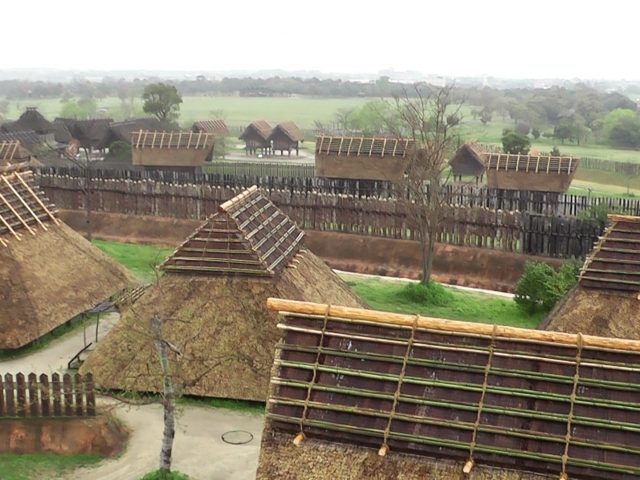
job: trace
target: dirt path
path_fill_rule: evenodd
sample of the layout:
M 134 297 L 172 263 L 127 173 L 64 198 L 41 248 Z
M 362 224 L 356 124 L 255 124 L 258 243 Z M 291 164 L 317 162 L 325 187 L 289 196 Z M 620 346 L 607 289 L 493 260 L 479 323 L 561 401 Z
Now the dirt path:
M 180 408 L 173 451 L 173 468 L 187 474 L 196 480 L 247 480 L 255 478 L 263 421 L 263 415 L 238 412 L 228 410 L 189 406 Z M 121 406 L 116 408 L 115 412 L 128 426 L 132 431 L 128 446 L 123 455 L 117 459 L 104 461 L 96 467 L 80 469 L 65 477 L 64 480 L 137 480 L 146 473 L 158 467 L 162 430 L 162 407 L 157 405 L 145 406 Z M 246 430 L 254 435 L 253 441 L 245 445 L 229 445 L 222 441 L 221 434 L 231 430 Z
M 0 360 L 0 371 L 13 374 L 20 372 L 27 374 L 31 372 L 50 374 L 56 372 L 64 372 L 70 359 L 84 347 L 85 327 L 87 342 L 95 341 L 95 320 L 87 322 L 84 328 L 78 327 L 65 335 L 52 341 L 43 349 L 27 355 L 5 360 Z M 119 318 L 119 313 L 101 313 L 98 332 L 98 339 L 103 338 Z
M 189 406 L 179 407 L 173 455 L 174 468 L 188 474 L 195 480 L 254 480 L 264 419 L 261 414 L 244 413 L 231 410 Z M 163 422 L 161 405 L 131 406 L 116 405 L 113 400 L 99 399 L 99 405 L 111 409 L 131 430 L 128 447 L 119 458 L 105 460 L 96 466 L 78 470 L 67 475 L 64 480 L 138 480 L 146 473 L 157 468 L 158 464 Z M 47 345 L 44 349 L 18 358 L 0 361 L 0 373 L 34 372 L 39 373 L 64 372 L 70 358 L 84 346 L 84 328 L 77 328 Z M 223 443 L 221 434 L 231 430 L 246 430 L 255 437 L 249 444 L 236 446 Z M 118 313 L 101 315 L 99 337 L 103 336 L 118 319 Z M 95 323 L 88 322 L 86 332 L 89 342 L 95 335 Z

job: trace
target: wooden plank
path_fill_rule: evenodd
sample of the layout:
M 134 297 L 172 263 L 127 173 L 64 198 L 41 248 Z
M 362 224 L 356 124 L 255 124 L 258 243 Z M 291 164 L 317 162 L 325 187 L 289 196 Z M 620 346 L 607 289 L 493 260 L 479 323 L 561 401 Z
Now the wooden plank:
M 42 417 L 47 417 L 51 415 L 50 403 L 51 395 L 49 381 L 47 374 L 41 374 L 39 378 L 39 385 L 40 391 L 41 405 L 40 409 Z
M 355 308 L 304 302 L 274 298 L 268 298 L 267 303 L 267 308 L 272 311 L 277 311 L 284 315 L 288 314 L 325 315 L 328 307 L 330 317 L 347 320 L 360 321 L 406 327 L 411 327 L 416 316 Z M 577 335 L 559 332 L 526 329 L 504 326 L 498 326 L 495 333 L 497 337 L 525 341 L 554 343 L 561 345 L 577 345 Z M 490 337 L 493 332 L 493 325 L 441 319 L 439 318 L 420 316 L 418 320 L 418 328 L 453 333 L 469 334 Z M 583 346 L 593 348 L 623 350 L 633 352 L 640 352 L 640 340 L 609 338 L 587 335 L 582 335 Z

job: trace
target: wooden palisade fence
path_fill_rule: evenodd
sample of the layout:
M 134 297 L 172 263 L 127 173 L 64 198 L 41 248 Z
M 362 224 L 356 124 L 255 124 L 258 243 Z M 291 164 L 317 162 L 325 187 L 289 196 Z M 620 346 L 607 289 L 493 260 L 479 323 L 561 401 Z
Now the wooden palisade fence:
M 232 163 L 230 167 L 220 167 L 219 171 L 226 173 L 195 174 L 190 172 L 156 170 L 156 171 L 97 169 L 92 170 L 92 176 L 98 181 L 114 180 L 149 181 L 182 185 L 189 184 L 217 187 L 230 187 L 240 189 L 255 185 L 268 190 L 286 190 L 303 194 L 323 193 L 328 194 L 345 194 L 357 197 L 392 198 L 398 195 L 397 187 L 389 182 L 322 178 L 313 176 L 313 165 L 285 165 L 274 170 L 264 165 L 236 167 Z M 574 216 L 602 205 L 612 212 L 633 215 L 640 215 L 640 199 L 632 198 L 602 197 L 527 191 L 490 189 L 485 186 L 479 186 L 468 184 L 447 185 L 446 193 L 449 204 L 471 207 L 481 207 L 495 209 L 525 211 L 535 213 Z M 84 173 L 76 168 L 43 168 L 39 171 L 45 176 L 84 178 Z
M 95 397 L 93 378 L 90 373 L 85 376 L 53 373 L 50 378 L 46 373 L 38 375 L 31 373 L 25 377 L 24 373 L 19 373 L 14 376 L 8 373 L 0 378 L 0 418 L 5 417 L 75 417 L 96 416 Z
M 580 257 L 587 254 L 602 231 L 602 226 L 592 221 L 583 221 L 573 217 L 563 217 L 525 212 L 498 210 L 478 207 L 450 206 L 447 221 L 442 223 L 437 239 L 442 243 L 561 258 Z M 402 240 L 418 240 L 418 232 L 411 228 L 402 203 L 392 198 L 360 198 L 347 195 L 275 190 L 266 190 L 268 198 L 294 220 L 301 229 L 367 235 Z M 219 205 L 242 191 L 245 187 L 219 187 L 195 184 L 172 184 L 148 180 L 144 181 L 94 179 L 91 204 L 96 211 L 146 216 L 157 216 L 190 219 L 203 219 L 217 211 Z M 43 175 L 39 177 L 40 184 L 51 200 L 60 208 L 80 210 L 85 209 L 81 178 Z

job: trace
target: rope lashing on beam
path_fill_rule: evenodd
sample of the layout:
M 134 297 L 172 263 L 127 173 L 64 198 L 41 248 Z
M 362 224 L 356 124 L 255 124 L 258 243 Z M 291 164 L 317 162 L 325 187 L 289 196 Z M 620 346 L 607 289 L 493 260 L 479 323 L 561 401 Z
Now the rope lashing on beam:
M 468 474 L 470 473 L 475 463 L 474 458 L 474 453 L 477 443 L 477 435 L 481 420 L 488 384 L 488 380 L 491 368 L 497 333 L 497 324 L 494 324 L 488 350 L 487 362 L 484 371 L 484 375 L 480 399 L 478 405 L 477 415 L 473 430 L 471 443 L 470 444 L 469 458 L 463 469 L 463 473 Z
M 331 308 L 331 304 L 327 304 L 323 320 L 323 325 L 320 336 L 314 365 L 312 371 L 312 378 L 308 385 L 306 396 L 303 407 L 303 411 L 300 418 L 299 425 L 300 430 L 298 434 L 294 439 L 293 442 L 295 446 L 299 446 L 305 438 L 304 429 L 304 425 L 308 412 L 309 403 L 311 398 L 312 391 L 317 379 L 318 368 L 320 364 L 320 358 L 323 352 L 323 346 Z
M 400 374 L 398 378 L 396 390 L 393 397 L 393 402 L 385 430 L 383 436 L 383 442 L 378 453 L 381 456 L 385 456 L 389 449 L 388 440 L 392 424 L 397 408 L 406 371 L 408 360 L 412 352 L 419 318 L 419 315 L 415 315 L 410 337 L 406 347 Z
M 567 419 L 567 428 L 565 438 L 565 445 L 564 452 L 562 456 L 562 470 L 560 476 L 560 480 L 568 480 L 568 475 L 566 471 L 566 468 L 569 457 L 569 449 L 572 438 L 572 424 L 574 413 L 574 408 L 576 400 L 578 387 L 580 380 L 580 368 L 583 345 L 582 333 L 578 333 L 576 355 L 576 360 L 574 380 L 570 400 L 570 408 Z

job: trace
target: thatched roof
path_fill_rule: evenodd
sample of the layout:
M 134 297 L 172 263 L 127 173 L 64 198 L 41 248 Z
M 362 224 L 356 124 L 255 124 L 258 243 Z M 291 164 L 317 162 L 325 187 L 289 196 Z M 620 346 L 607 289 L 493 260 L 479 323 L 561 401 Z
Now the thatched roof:
M 198 121 L 194 122 L 192 127 L 192 131 L 197 133 L 201 132 L 206 133 L 210 133 L 218 137 L 227 136 L 230 134 L 229 130 L 224 120 L 218 119 L 216 120 L 212 120 Z
M 157 130 L 161 129 L 161 122 L 155 118 L 140 118 L 136 119 L 133 119 L 120 122 L 114 122 L 109 125 L 110 132 L 109 145 L 114 141 L 121 141 L 130 144 L 132 143 L 132 135 L 134 131 L 149 130 Z
M 72 137 L 79 141 L 81 146 L 87 148 L 94 148 L 99 149 L 108 147 L 109 133 L 109 127 L 113 120 L 106 118 L 97 118 L 99 119 L 78 120 L 74 121 L 70 130 Z
M 255 400 L 266 399 L 269 374 L 273 360 L 274 346 L 278 337 L 276 315 L 267 311 L 265 302 L 269 296 L 277 295 L 298 299 L 323 299 L 328 302 L 343 302 L 354 306 L 363 305 L 349 288 L 323 261 L 293 242 L 285 235 L 289 230 L 278 229 L 277 224 L 291 225 L 288 217 L 263 202 L 263 197 L 254 191 L 225 205 L 221 212 L 229 217 L 229 228 L 221 228 L 208 220 L 180 247 L 164 267 L 165 273 L 153 287 L 149 288 L 109 335 L 96 348 L 82 368 L 82 372 L 92 372 L 98 385 L 108 388 L 122 388 L 140 391 L 159 391 L 162 386 L 155 349 L 148 330 L 149 321 L 156 313 L 163 319 L 166 338 L 181 353 L 180 357 L 172 356 L 172 372 L 187 394 Z M 214 250 L 210 242 L 196 239 L 232 230 L 241 243 L 248 243 L 257 250 L 256 258 L 264 259 L 263 273 L 270 268 L 278 273 L 274 275 L 238 275 L 239 263 L 227 263 L 228 271 L 221 268 L 201 270 L 202 265 L 219 264 L 209 255 L 224 255 L 233 257 L 233 253 L 222 253 L 235 248 L 235 243 L 229 242 Z M 198 248 L 202 253 L 202 262 L 189 261 L 196 269 L 177 273 L 169 267 L 181 261 L 177 256 L 196 255 Z M 288 244 L 295 256 L 281 252 L 274 256 L 269 251 Z M 272 219 L 275 236 L 265 229 L 267 217 Z M 184 251 L 192 241 L 201 243 L 191 251 Z M 269 267 L 276 257 L 283 260 L 276 265 Z
M 244 140 L 250 139 L 254 134 L 264 141 L 267 142 L 270 135 L 272 131 L 272 127 L 264 120 L 259 120 L 253 122 L 245 128 L 244 132 L 240 135 L 239 139 Z
M 477 176 L 481 175 L 485 169 L 485 161 L 477 144 L 471 143 L 465 143 L 457 150 L 453 158 L 449 162 L 453 175 L 460 176 L 464 176 L 468 175 Z
M 242 194 L 221 205 L 217 214 L 213 215 L 192 234 L 162 265 L 162 269 L 169 272 L 197 275 L 232 275 L 266 277 L 280 274 L 302 247 L 304 233 L 280 210 L 254 186 Z
M 304 135 L 303 133 L 294 122 L 289 121 L 287 122 L 283 122 L 279 124 L 274 128 L 269 137 L 270 140 L 279 135 L 283 135 L 287 138 L 292 142 L 304 141 Z
M 0 349 L 15 349 L 30 343 L 134 282 L 133 278 L 122 267 L 57 219 L 55 208 L 34 183 L 30 172 L 16 173 L 0 176 L 0 246 L 0 295 Z
M 267 409 L 267 417 L 257 478 L 309 478 L 314 480 L 339 478 L 442 479 L 464 479 L 463 466 L 472 479 L 510 479 L 535 478 L 530 472 L 573 478 L 606 478 L 612 480 L 626 480 L 640 475 L 640 456 L 637 451 L 637 431 L 640 427 L 640 389 L 634 387 L 640 366 L 640 341 L 543 331 L 448 320 L 277 299 L 268 300 L 269 309 L 280 312 L 281 341 L 277 345 Z M 451 476 L 452 468 L 436 469 L 433 464 L 443 458 L 458 462 L 457 475 Z M 301 452 L 285 456 L 280 440 L 286 436 L 291 450 L 295 438 Z
M 335 156 L 370 156 L 383 157 L 388 156 L 405 157 L 409 151 L 414 145 L 414 141 L 409 139 L 365 138 L 367 137 L 340 137 L 320 136 L 316 138 L 316 154 L 321 154 Z
M 16 130 L 32 130 L 39 134 L 46 134 L 54 132 L 54 125 L 38 112 L 36 107 L 28 107 L 25 111 L 13 125 L 12 128 Z
M 144 130 L 140 131 L 132 132 L 132 145 L 134 149 L 206 149 L 213 147 L 214 135 L 206 133 L 196 133 L 187 131 L 183 132 L 173 132 Z
M 640 309 L 640 217 L 610 215 L 608 227 L 586 260 L 581 272 L 578 285 L 565 296 L 546 318 L 541 328 L 570 332 L 626 338 L 640 338 L 640 324 L 637 313 Z
M 27 130 L 24 131 L 0 132 L 0 142 L 16 141 L 20 142 L 21 146 L 27 150 L 39 148 L 46 145 L 46 137 L 41 135 L 36 134 L 34 130 Z
M 616 215 L 610 215 L 608 227 L 591 254 L 587 259 L 580 275 L 580 285 L 584 288 L 609 292 L 626 292 L 636 294 L 640 294 L 640 217 Z
M 566 175 L 575 173 L 579 163 L 579 158 L 569 157 L 540 156 L 498 153 L 490 153 L 486 162 L 487 169 L 491 170 L 517 172 L 523 174 L 535 174 Z
M 56 142 L 63 144 L 68 144 L 73 138 L 68 125 L 67 119 L 56 118 L 53 123 L 54 134 L 54 138 Z

